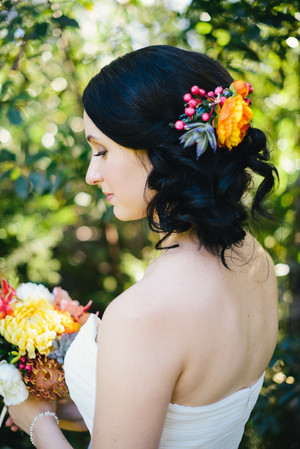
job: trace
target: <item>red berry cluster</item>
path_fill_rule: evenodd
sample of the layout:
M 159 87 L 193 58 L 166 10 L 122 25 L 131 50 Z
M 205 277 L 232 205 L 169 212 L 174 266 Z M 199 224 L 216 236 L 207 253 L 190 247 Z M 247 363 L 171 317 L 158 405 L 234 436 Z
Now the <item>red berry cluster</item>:
M 26 361 L 26 357 L 22 356 L 19 360 L 19 364 L 18 368 L 21 370 L 24 370 L 28 372 L 26 373 L 30 373 L 32 370 L 32 366 L 27 364 Z
M 191 119 L 192 119 L 196 109 L 200 105 L 201 105 L 204 99 L 207 99 L 209 103 L 213 103 L 210 112 L 211 113 L 206 112 L 202 114 L 201 118 L 203 122 L 207 122 L 210 118 L 213 112 L 216 102 L 222 106 L 227 98 L 220 95 L 224 92 L 222 87 L 218 87 L 213 91 L 206 92 L 204 89 L 201 89 L 196 85 L 191 88 L 191 93 L 186 93 L 183 97 L 185 104 L 185 115 Z M 174 127 L 178 130 L 184 129 L 185 123 L 181 120 L 177 120 Z

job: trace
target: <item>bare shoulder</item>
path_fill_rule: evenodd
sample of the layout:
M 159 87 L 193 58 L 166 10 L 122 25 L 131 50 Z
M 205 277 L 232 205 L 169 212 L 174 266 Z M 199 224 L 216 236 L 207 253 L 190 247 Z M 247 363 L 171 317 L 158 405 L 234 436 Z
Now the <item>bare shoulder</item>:
M 187 286 L 194 277 L 206 279 L 209 271 L 213 271 L 209 265 L 205 266 L 205 261 L 201 263 L 202 257 L 197 252 L 196 256 L 192 253 L 185 254 L 179 253 L 180 254 L 170 252 L 159 257 L 152 262 L 147 269 L 143 278 L 138 282 L 133 285 L 112 301 L 106 310 L 104 316 L 112 314 L 120 314 L 132 319 L 137 319 L 149 314 L 154 315 L 158 313 L 168 312 L 168 304 L 171 300 L 172 303 L 186 291 Z M 202 264 L 202 269 L 198 266 Z M 197 267 L 194 263 L 197 262 Z
M 199 248 L 199 244 L 182 251 L 175 249 L 163 255 L 158 257 L 156 261 L 152 264 L 150 273 L 143 279 L 145 285 L 153 282 L 161 289 L 163 289 L 165 295 L 176 296 L 186 295 L 187 290 L 191 284 L 196 281 L 199 285 L 198 292 L 198 296 L 208 288 L 214 288 L 216 279 L 220 276 L 224 268 L 220 259 L 206 251 L 205 248 Z
M 161 351 L 168 352 L 174 347 L 174 362 L 181 364 L 181 356 L 184 352 L 185 339 L 181 337 L 185 327 L 195 313 L 201 316 L 201 308 L 205 310 L 204 304 L 200 298 L 204 298 L 207 303 L 209 298 L 205 292 L 204 280 L 201 289 L 197 289 L 194 280 L 199 277 L 189 256 L 185 261 L 184 257 L 170 257 L 163 258 L 147 273 L 143 279 L 132 286 L 111 302 L 104 313 L 102 321 L 102 331 L 108 334 L 117 332 L 141 343 L 151 341 L 153 345 L 158 345 Z M 203 332 L 205 332 L 205 325 L 202 326 Z M 203 321 L 208 323 L 211 321 L 203 319 Z
M 266 283 L 269 284 L 276 283 L 276 279 L 274 263 L 270 255 L 257 240 L 254 236 L 248 233 L 241 247 L 238 247 L 231 251 L 228 258 L 229 266 L 231 269 L 239 274 L 245 273 L 249 279 L 262 284 Z
M 102 324 L 104 328 L 118 329 L 122 333 L 130 333 L 134 337 L 142 338 L 142 336 L 160 339 L 167 334 L 167 329 L 174 320 L 170 321 L 170 312 L 175 309 L 171 305 L 171 295 L 164 282 L 161 285 L 154 272 L 149 278 L 140 281 L 129 288 L 110 303 L 106 309 L 102 318 Z M 178 313 L 178 320 L 180 318 Z
M 227 306 L 231 314 L 232 307 L 239 304 L 242 297 L 244 305 L 248 303 L 253 305 L 257 302 L 263 304 L 268 309 L 271 304 L 275 309 L 277 300 L 277 285 L 273 262 L 270 256 L 254 238 L 248 235 L 242 247 L 228 257 L 229 269 L 224 266 L 219 258 L 210 254 L 204 250 L 182 251 L 171 251 L 157 258 L 150 266 L 143 279 L 125 291 L 110 304 L 103 315 L 103 323 L 114 328 L 118 327 L 123 332 L 137 332 L 137 334 L 153 335 L 154 340 L 170 335 L 175 339 L 179 329 L 183 332 L 194 323 L 197 328 L 201 322 L 201 334 L 211 332 L 215 325 L 217 319 L 221 319 Z

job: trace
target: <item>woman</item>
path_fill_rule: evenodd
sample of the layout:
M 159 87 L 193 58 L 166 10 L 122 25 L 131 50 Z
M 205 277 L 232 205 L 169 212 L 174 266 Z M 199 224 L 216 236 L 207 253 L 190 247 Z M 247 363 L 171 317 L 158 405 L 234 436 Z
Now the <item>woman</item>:
M 115 299 L 104 312 L 100 327 L 96 317 L 91 315 L 68 352 L 65 363 L 66 377 L 71 394 L 91 433 L 91 449 L 173 449 L 178 448 L 233 449 L 238 447 L 247 421 L 262 386 L 264 371 L 273 353 L 277 335 L 277 290 L 272 260 L 249 232 L 249 217 L 263 213 L 262 202 L 273 188 L 276 169 L 267 162 L 269 157 L 264 133 L 248 126 L 252 113 L 248 97 L 252 87 L 240 80 L 232 85 L 233 79 L 219 63 L 204 55 L 167 46 L 152 46 L 128 54 L 105 67 L 90 82 L 83 94 L 85 130 L 92 154 L 86 178 L 88 184 L 100 187 L 119 220 L 136 220 L 147 216 L 152 229 L 160 234 L 159 255 L 149 266 L 143 279 Z M 41 413 L 54 410 L 54 405 L 30 400 L 18 406 L 10 407 L 11 420 L 30 434 L 37 448 L 71 448 L 56 424 L 56 415 Z M 261 184 L 256 190 L 252 181 L 252 173 L 260 174 Z

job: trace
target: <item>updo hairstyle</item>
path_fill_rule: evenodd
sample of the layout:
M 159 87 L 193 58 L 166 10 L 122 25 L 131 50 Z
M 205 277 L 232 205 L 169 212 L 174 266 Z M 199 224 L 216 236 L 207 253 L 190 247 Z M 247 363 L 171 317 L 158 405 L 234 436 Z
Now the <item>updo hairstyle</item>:
M 156 192 L 148 207 L 147 214 L 151 229 L 165 234 L 156 246 L 161 249 L 164 239 L 174 233 L 182 233 L 188 230 L 197 235 L 200 244 L 213 254 L 220 256 L 223 263 L 227 267 L 224 255 L 226 249 L 240 243 L 244 238 L 249 216 L 256 218 L 260 215 L 267 215 L 262 205 L 263 200 L 269 195 L 274 186 L 274 179 L 277 175 L 276 168 L 267 162 L 269 158 L 265 135 L 261 130 L 249 127 L 246 135 L 241 143 L 230 151 L 226 148 L 217 148 L 216 153 L 210 148 L 197 159 L 195 145 L 186 149 L 179 143 L 180 131 L 169 126 L 170 122 L 175 122 L 184 111 L 183 95 L 194 85 L 211 92 L 218 86 L 226 88 L 232 83 L 233 79 L 226 69 L 216 61 L 201 53 L 184 50 L 170 46 L 161 45 L 146 47 L 128 54 L 115 60 L 104 68 L 90 81 L 83 94 L 83 103 L 88 116 L 105 135 L 121 145 L 133 149 L 146 149 L 153 168 L 148 177 L 148 187 Z M 262 180 L 257 190 L 253 192 L 253 173 L 260 175 Z M 246 193 L 252 194 L 252 200 L 245 205 L 242 200 Z

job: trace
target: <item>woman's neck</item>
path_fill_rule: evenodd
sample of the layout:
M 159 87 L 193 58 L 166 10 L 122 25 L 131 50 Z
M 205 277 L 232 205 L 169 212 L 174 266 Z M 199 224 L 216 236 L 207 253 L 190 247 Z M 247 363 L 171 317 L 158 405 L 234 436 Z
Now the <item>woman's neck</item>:
M 166 254 L 168 252 L 172 252 L 176 251 L 176 252 L 184 250 L 192 250 L 199 249 L 201 245 L 200 245 L 198 240 L 196 236 L 191 236 L 191 232 L 187 231 L 179 234 L 174 233 L 169 236 L 164 240 L 162 244 L 162 249 L 159 251 L 163 254 Z M 164 235 L 160 235 L 161 239 Z

